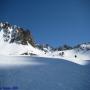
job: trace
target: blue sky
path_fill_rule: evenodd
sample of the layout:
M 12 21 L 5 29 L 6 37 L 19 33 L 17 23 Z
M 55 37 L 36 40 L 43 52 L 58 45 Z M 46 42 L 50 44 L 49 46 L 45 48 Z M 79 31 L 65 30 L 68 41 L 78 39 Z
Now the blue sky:
M 29 29 L 31 29 L 31 31 L 36 42 L 42 44 L 47 43 L 51 45 L 56 47 L 60 45 L 66 44 L 71 45 L 75 45 L 79 43 L 88 42 L 90 41 L 90 5 L 90 0 L 0 0 L 0 21 L 7 21 L 12 24 L 15 24 L 22 27 Z

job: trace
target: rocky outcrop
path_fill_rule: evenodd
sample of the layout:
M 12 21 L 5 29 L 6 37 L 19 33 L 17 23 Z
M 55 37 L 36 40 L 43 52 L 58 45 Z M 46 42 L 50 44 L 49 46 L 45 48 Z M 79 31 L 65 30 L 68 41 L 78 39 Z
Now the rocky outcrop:
M 2 36 L 3 41 L 11 43 L 15 43 L 20 44 L 27 45 L 28 43 L 32 45 L 33 46 L 35 46 L 35 42 L 34 41 L 31 33 L 30 30 L 25 29 L 17 26 L 16 25 L 12 25 L 6 22 L 4 23 L 0 23 L 0 33 L 1 31 L 3 35 Z

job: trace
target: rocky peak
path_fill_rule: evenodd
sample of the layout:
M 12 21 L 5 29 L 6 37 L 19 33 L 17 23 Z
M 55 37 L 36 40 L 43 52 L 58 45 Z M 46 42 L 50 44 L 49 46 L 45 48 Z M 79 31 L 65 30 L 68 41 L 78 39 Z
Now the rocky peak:
M 27 45 L 28 43 L 32 45 L 33 47 L 34 45 L 34 41 L 31 33 L 30 30 L 25 29 L 17 26 L 16 25 L 12 25 L 7 22 L 3 23 L 1 21 L 0 26 L 0 32 L 3 32 L 3 34 L 1 35 L 3 39 L 3 41 L 11 43 L 15 43 L 20 44 Z

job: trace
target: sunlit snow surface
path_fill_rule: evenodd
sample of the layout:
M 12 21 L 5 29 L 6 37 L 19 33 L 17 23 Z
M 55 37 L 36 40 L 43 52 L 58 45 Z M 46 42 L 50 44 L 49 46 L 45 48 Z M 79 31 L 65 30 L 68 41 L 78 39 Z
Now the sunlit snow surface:
M 3 56 L 1 57 L 0 58 L 2 58 L 0 61 L 1 65 L 6 63 L 8 65 L 12 64 L 10 65 L 16 65 L 21 64 L 19 65 L 23 64 L 21 65 L 27 65 L 28 63 L 29 62 L 23 59 L 25 57 L 23 54 L 22 57 L 19 57 L 19 55 L 20 55 L 26 52 L 35 54 L 36 55 L 39 57 L 46 58 L 58 59 L 58 60 L 62 59 L 65 60 L 78 64 L 82 65 L 86 65 L 87 64 L 87 60 L 90 60 L 90 50 L 86 51 L 78 50 L 80 51 L 74 50 L 66 50 L 64 51 L 64 55 L 62 56 L 59 55 L 62 51 L 49 52 L 45 54 L 45 52 L 36 48 L 32 47 L 30 44 L 26 45 L 21 45 L 21 44 L 19 45 L 14 43 L 12 44 L 7 43 L 2 41 L 0 45 L 0 56 Z M 16 56 L 18 57 L 10 57 L 11 56 Z M 77 55 L 77 58 L 75 58 L 75 55 Z M 5 57 L 8 55 L 9 57 Z M 30 60 L 32 59 L 30 56 Z M 20 60 L 17 59 L 19 58 Z M 27 54 L 26 56 L 28 56 Z M 29 64 L 31 64 L 30 62 Z
M 37 59 L 34 58 L 39 58 L 43 59 L 43 57 L 38 57 L 24 56 L 0 56 L 0 68 L 3 68 L 1 67 L 5 68 L 14 67 L 18 67 L 30 65 L 42 65 L 43 64 L 44 66 L 44 63 L 39 62 Z M 71 59 L 67 60 L 63 59 L 62 60 L 66 61 L 77 64 L 82 65 L 87 65 L 88 63 L 88 61 L 84 60 L 86 61 L 79 60 L 75 61 L 77 60 L 69 60 Z M 49 58 L 45 57 L 46 59 L 50 59 L 50 61 L 55 59 L 56 60 L 60 61 L 62 59 L 54 58 Z M 29 59 L 26 59 L 27 58 Z
M 0 68 L 3 68 L 1 67 L 5 68 L 14 67 L 18 67 L 30 65 L 38 65 L 43 64 L 36 61 L 33 60 L 35 59 L 31 57 L 28 59 L 24 59 L 28 56 L 24 57 L 26 56 L 0 56 Z

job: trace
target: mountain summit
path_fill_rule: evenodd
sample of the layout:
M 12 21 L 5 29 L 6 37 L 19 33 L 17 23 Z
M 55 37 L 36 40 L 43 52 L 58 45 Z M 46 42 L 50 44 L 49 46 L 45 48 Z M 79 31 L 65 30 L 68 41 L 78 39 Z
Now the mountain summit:
M 2 38 L 2 41 L 10 43 L 15 43 L 24 45 L 28 45 L 26 44 L 29 43 L 33 46 L 35 46 L 34 41 L 32 37 L 32 35 L 30 31 L 23 28 L 19 27 L 15 25 L 12 25 L 7 22 L 3 23 L 1 21 L 0 26 L 0 34 Z

